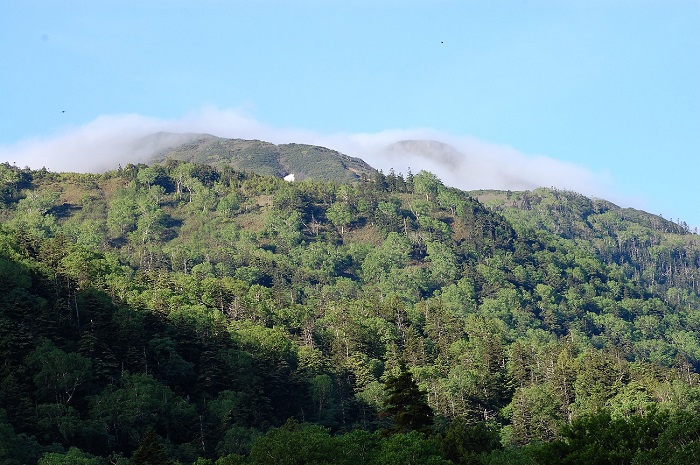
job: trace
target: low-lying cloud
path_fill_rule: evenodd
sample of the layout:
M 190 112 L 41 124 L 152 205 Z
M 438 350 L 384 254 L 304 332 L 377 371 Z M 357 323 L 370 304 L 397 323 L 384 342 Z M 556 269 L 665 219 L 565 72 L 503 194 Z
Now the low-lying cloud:
M 392 168 L 398 173 L 406 174 L 410 168 L 413 174 L 425 169 L 434 173 L 447 185 L 466 190 L 481 189 L 499 189 L 522 190 L 543 186 L 574 190 L 590 196 L 606 198 L 614 201 L 617 196 L 614 192 L 611 177 L 605 173 L 596 173 L 582 166 L 539 155 L 528 155 L 508 146 L 491 143 L 472 137 L 451 135 L 428 129 L 389 130 L 376 133 L 344 134 L 325 134 L 299 129 L 270 127 L 238 111 L 206 108 L 173 120 L 166 120 L 136 115 L 102 116 L 84 125 L 68 129 L 51 137 L 21 141 L 11 146 L 0 147 L 0 160 L 37 169 L 44 167 L 53 171 L 97 172 L 115 168 L 120 164 L 144 162 L 158 148 L 158 144 L 144 145 L 142 138 L 157 132 L 186 133 L 206 133 L 225 138 L 258 139 L 278 144 L 291 142 L 321 145 L 364 160 L 372 166 L 385 172 Z M 396 145 L 397 141 L 440 141 L 403 143 Z

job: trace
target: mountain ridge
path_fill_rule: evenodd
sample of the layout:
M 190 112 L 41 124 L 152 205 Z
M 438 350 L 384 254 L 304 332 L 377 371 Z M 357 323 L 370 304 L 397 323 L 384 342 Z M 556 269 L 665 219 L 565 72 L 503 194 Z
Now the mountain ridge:
M 162 162 L 168 159 L 208 164 L 220 167 L 227 165 L 237 170 L 278 177 L 294 174 L 296 180 L 312 179 L 345 182 L 357 181 L 363 175 L 370 175 L 377 171 L 359 158 L 352 157 L 332 149 L 316 145 L 292 143 L 280 144 L 254 139 L 229 139 L 207 134 L 188 134 L 158 133 L 143 140 L 142 144 L 152 145 L 149 140 L 154 140 L 162 146 L 149 157 L 149 163 Z

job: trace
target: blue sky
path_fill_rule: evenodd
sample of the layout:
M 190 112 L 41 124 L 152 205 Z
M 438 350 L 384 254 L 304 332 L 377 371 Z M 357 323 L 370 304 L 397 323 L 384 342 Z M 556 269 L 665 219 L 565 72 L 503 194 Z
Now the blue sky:
M 0 160 L 36 168 L 91 170 L 97 158 L 104 162 L 128 155 L 122 139 L 151 130 L 204 131 L 222 136 L 323 144 L 362 158 L 380 168 L 431 169 L 452 185 L 464 188 L 513 187 L 506 181 L 519 172 L 532 184 L 569 188 L 700 226 L 700 52 L 700 0 L 669 0 L 331 1 L 215 0 L 25 1 L 0 0 Z M 468 155 L 457 172 L 418 157 L 400 161 L 383 156 L 377 147 L 402 138 L 433 138 L 449 143 Z

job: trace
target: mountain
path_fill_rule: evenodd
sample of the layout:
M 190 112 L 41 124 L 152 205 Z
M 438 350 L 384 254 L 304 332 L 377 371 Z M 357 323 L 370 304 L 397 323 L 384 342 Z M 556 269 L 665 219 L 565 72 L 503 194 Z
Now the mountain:
M 386 149 L 389 153 L 397 155 L 419 155 L 424 158 L 455 168 L 457 167 L 458 163 L 463 162 L 467 159 L 465 155 L 450 145 L 434 140 L 402 140 L 388 145 Z
M 220 166 L 228 165 L 236 170 L 270 176 L 283 177 L 289 174 L 294 174 L 297 181 L 308 179 L 343 182 L 357 181 L 363 175 L 369 175 L 376 171 L 359 158 L 351 157 L 330 149 L 318 146 L 294 143 L 277 145 L 259 140 L 227 139 L 207 134 L 184 134 L 158 133 L 145 138 L 139 143 L 143 147 L 159 147 L 150 158 L 150 162 L 160 162 L 170 159 Z
M 0 165 L 0 464 L 52 463 L 139 463 L 149 450 L 162 463 L 202 464 L 325 463 L 440 463 L 693 463 L 687 454 L 700 448 L 700 236 L 663 218 L 566 191 L 539 189 L 527 192 L 459 191 L 425 170 L 409 176 L 377 173 L 350 183 L 314 181 L 294 183 L 217 166 L 168 162 L 149 166 L 138 164 L 98 174 L 58 173 Z M 198 134 L 185 141 L 163 134 L 151 145 L 205 147 Z M 267 143 L 247 141 L 241 145 L 265 148 Z
M 590 198 L 572 191 L 547 188 L 538 188 L 533 190 L 522 191 L 477 190 L 468 192 L 487 206 L 515 220 L 527 222 L 532 229 L 543 229 L 569 239 L 581 239 L 619 233 L 619 227 L 623 225 L 629 227 L 633 225 L 649 229 L 657 233 L 690 234 L 687 224 L 677 224 L 660 216 L 632 208 L 623 208 L 604 199 Z M 609 224 L 613 218 L 617 222 L 613 225 Z
M 688 288 L 695 294 L 700 287 L 700 236 L 691 232 L 687 224 L 674 222 L 656 215 L 632 208 L 622 208 L 604 199 L 592 199 L 571 191 L 543 188 L 520 192 L 482 190 L 469 192 L 482 203 L 505 217 L 525 234 L 529 234 L 533 231 L 542 231 L 556 236 L 592 253 L 605 264 L 617 266 L 647 289 L 668 293 Z
M 530 190 L 538 187 L 546 178 L 533 172 L 530 168 L 524 169 L 524 165 L 507 155 L 507 150 L 498 150 L 487 156 L 479 149 L 466 145 L 459 149 L 445 143 L 434 140 L 402 140 L 386 146 L 386 153 L 396 159 L 408 160 L 412 166 L 436 167 L 431 169 L 439 170 L 446 177 L 445 182 L 452 185 L 467 186 L 487 186 L 493 188 L 501 188 L 505 187 L 516 190 Z

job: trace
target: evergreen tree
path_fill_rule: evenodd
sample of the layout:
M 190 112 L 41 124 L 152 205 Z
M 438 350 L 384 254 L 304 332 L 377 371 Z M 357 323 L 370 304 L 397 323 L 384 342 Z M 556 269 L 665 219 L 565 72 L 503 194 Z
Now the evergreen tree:
M 153 429 L 149 429 L 137 450 L 134 453 L 131 459 L 132 465 L 171 465 L 172 463 L 158 437 Z
M 426 400 L 426 392 L 421 390 L 406 367 L 405 362 L 401 361 L 399 367 L 401 372 L 396 376 L 389 377 L 385 384 L 386 397 L 384 401 L 383 416 L 390 416 L 393 420 L 393 426 L 386 431 L 390 434 L 397 433 L 403 433 L 412 431 L 429 432 L 433 421 L 433 412 Z

